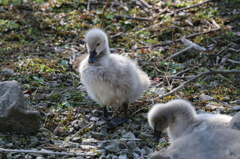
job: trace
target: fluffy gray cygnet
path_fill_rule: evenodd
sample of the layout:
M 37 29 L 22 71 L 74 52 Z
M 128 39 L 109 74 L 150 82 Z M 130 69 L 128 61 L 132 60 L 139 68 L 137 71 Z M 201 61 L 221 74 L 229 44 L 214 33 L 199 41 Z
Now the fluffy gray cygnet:
M 240 112 L 239 112 L 235 114 L 229 124 L 229 128 L 237 130 L 240 130 Z
M 108 124 L 108 128 L 113 128 L 127 121 L 127 110 L 129 104 L 137 99 L 148 89 L 150 85 L 150 81 L 148 75 L 139 68 L 136 63 L 126 57 L 119 55 L 115 54 L 111 54 L 109 48 L 107 35 L 100 29 L 91 29 L 85 36 L 87 48 L 89 55 L 81 63 L 79 69 L 81 80 L 87 91 L 93 100 L 100 104 L 104 106 L 103 113 L 104 118 L 108 118 L 107 111 L 106 107 L 111 106 L 116 107 L 123 106 L 124 110 L 124 114 L 122 118 L 115 118 L 111 120 Z
M 172 141 L 184 135 L 194 132 L 213 128 L 226 128 L 232 118 L 231 116 L 218 114 L 209 114 L 205 113 L 201 114 L 196 114 L 196 112 L 194 108 L 191 103 L 185 100 L 180 99 L 176 99 L 164 104 L 155 104 L 151 109 L 148 114 L 148 121 L 150 125 L 154 130 L 154 141 L 158 141 L 160 137 L 162 132 L 166 129 L 168 130 L 168 136 L 169 136 L 171 141 Z
M 240 131 L 226 128 L 227 129 L 211 129 L 195 132 L 179 138 L 173 141 L 169 147 L 165 149 L 161 149 L 161 150 L 150 154 L 148 159 L 239 159 L 240 157 L 240 140 L 239 135 L 240 137 Z

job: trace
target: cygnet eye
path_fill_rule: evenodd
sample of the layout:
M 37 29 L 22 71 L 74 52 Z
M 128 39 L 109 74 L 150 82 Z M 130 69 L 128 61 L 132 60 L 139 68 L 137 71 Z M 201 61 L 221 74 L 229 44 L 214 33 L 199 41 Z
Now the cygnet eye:
M 97 46 L 101 45 L 99 44 L 101 43 L 97 43 Z

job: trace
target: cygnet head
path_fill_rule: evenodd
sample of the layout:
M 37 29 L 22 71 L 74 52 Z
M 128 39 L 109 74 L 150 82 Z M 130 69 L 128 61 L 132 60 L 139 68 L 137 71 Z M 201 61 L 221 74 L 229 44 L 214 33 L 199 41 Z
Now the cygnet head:
M 185 112 L 189 115 L 190 114 L 194 115 L 194 109 L 192 105 L 188 102 L 184 100 L 180 99 L 176 99 L 164 104 L 155 104 L 148 113 L 148 121 L 150 125 L 154 131 L 154 141 L 158 141 L 160 139 L 162 132 L 163 131 L 169 127 L 174 121 L 177 116 L 176 115 L 178 112 L 180 108 L 184 116 L 184 112 Z
M 108 39 L 106 34 L 100 29 L 92 29 L 88 31 L 85 37 L 86 42 L 88 51 L 89 52 L 89 56 L 88 63 L 92 63 L 96 60 L 100 53 L 102 53 L 104 51 L 108 51 Z
M 163 130 L 165 130 L 168 126 L 170 122 L 169 119 L 169 113 L 165 111 L 164 107 L 166 107 L 166 105 L 164 104 L 155 104 L 148 113 L 148 121 L 150 125 L 154 131 L 154 141 L 158 141 L 160 138 Z

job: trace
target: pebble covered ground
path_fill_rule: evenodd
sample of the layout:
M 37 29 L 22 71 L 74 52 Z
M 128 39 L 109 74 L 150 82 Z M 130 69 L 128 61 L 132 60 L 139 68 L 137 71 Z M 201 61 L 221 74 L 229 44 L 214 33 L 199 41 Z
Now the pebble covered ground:
M 211 70 L 225 71 L 230 70 L 240 70 L 239 64 L 240 58 L 239 53 L 240 47 L 239 0 L 229 1 L 225 0 L 208 2 L 189 8 L 185 8 L 202 2 L 198 0 L 169 2 L 163 3 L 159 0 L 145 0 L 148 5 L 144 5 L 135 1 L 110 1 L 105 10 L 104 29 L 109 37 L 111 52 L 121 54 L 137 61 L 139 65 L 150 77 L 152 81 L 151 88 L 139 99 L 131 104 L 128 111 L 129 115 L 129 121 L 113 130 L 107 130 L 105 121 L 100 120 L 101 111 L 102 107 L 90 99 L 79 79 L 79 75 L 72 67 L 75 56 L 87 52 L 84 43 L 84 36 L 87 30 L 94 27 L 101 27 L 103 8 L 106 2 L 98 1 L 89 2 L 74 0 L 57 0 L 53 1 L 39 0 L 29 1 L 8 0 L 0 2 L 0 35 L 4 38 L 0 39 L 0 81 L 15 80 L 20 83 L 24 94 L 30 105 L 42 114 L 42 126 L 37 132 L 27 135 L 16 134 L 12 131 L 8 134 L 0 134 L 0 148 L 18 150 L 22 152 L 0 152 L 0 158 L 26 159 L 85 158 L 116 159 L 134 159 L 147 158 L 148 154 L 168 146 L 171 142 L 165 132 L 158 143 L 153 143 L 153 132 L 147 121 L 147 112 L 154 103 L 166 102 L 178 98 L 190 100 L 198 113 L 220 113 L 233 115 L 240 110 L 240 75 L 235 73 L 230 74 L 218 73 L 204 75 L 190 82 L 186 82 L 202 73 Z M 179 39 L 183 36 L 201 48 L 206 48 L 201 51 L 192 49 L 175 56 L 174 54 L 188 47 Z M 115 110 L 109 108 L 109 116 L 121 116 L 122 108 Z M 179 89 L 164 97 L 160 96 L 184 85 Z

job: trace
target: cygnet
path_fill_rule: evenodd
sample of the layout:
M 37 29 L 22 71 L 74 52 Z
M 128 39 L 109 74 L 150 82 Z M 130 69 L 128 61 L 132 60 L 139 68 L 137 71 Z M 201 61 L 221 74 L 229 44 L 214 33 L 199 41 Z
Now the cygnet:
M 124 112 L 122 118 L 115 118 L 108 122 L 108 128 L 112 129 L 113 128 L 127 121 L 127 111 L 129 104 L 137 99 L 148 89 L 150 85 L 150 81 L 148 75 L 139 68 L 136 63 L 126 57 L 116 54 L 111 54 L 109 50 L 108 39 L 106 34 L 100 29 L 91 29 L 85 36 L 87 48 L 89 54 L 81 63 L 79 69 L 81 80 L 91 98 L 98 103 L 104 106 L 103 109 L 103 115 L 104 119 L 108 119 L 107 108 L 105 108 L 111 106 L 116 107 L 123 106 Z
M 235 114 L 229 124 L 229 128 L 237 130 L 240 130 L 240 112 L 239 112 Z
M 231 116 L 219 114 L 209 114 L 205 113 L 201 114 L 196 114 L 196 112 L 194 108 L 191 103 L 185 100 L 180 99 L 176 99 L 164 104 L 155 104 L 151 109 L 148 114 L 148 121 L 150 125 L 154 130 L 154 141 L 158 141 L 160 137 L 162 132 L 166 129 L 168 130 L 168 137 L 169 135 L 171 141 L 175 140 L 181 136 L 194 132 L 213 128 L 226 128 L 232 118 Z
M 240 157 L 240 140 L 239 135 L 240 137 L 240 131 L 235 130 L 225 128 L 227 129 L 211 129 L 195 132 L 179 138 L 173 141 L 169 147 L 167 148 L 162 149 L 159 151 L 152 153 L 149 155 L 149 159 L 239 159 Z

